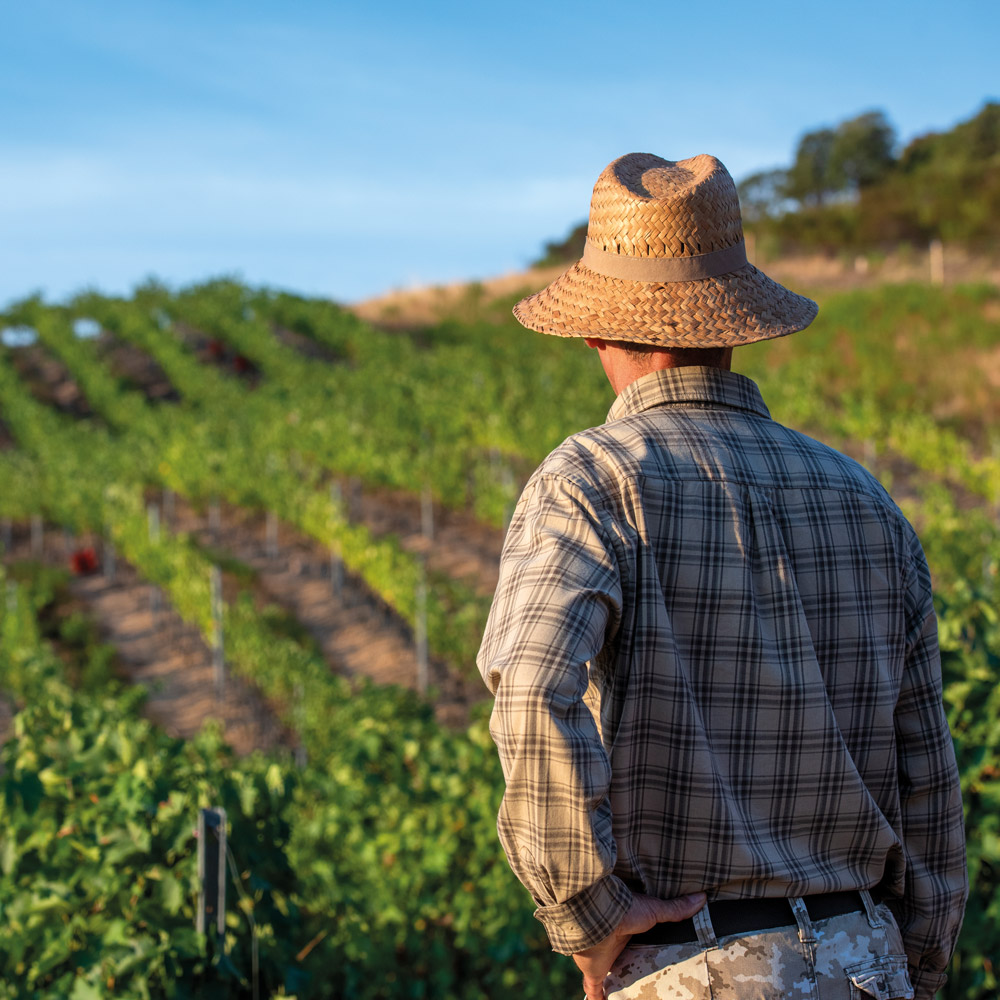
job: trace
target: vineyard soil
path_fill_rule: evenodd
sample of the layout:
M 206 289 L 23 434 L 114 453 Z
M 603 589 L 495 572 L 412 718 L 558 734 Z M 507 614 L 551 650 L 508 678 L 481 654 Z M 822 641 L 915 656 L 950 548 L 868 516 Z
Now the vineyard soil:
M 80 602 L 87 616 L 96 623 L 103 640 L 115 647 L 123 681 L 148 689 L 144 713 L 172 736 L 190 739 L 212 718 L 221 724 L 224 738 L 239 755 L 293 744 L 292 737 L 275 716 L 267 703 L 250 685 L 236 676 L 227 677 L 222 699 L 216 695 L 212 653 L 196 628 L 184 622 L 161 596 L 154 611 L 154 589 L 126 562 L 116 559 L 113 581 L 100 573 L 74 577 L 70 587 L 71 596 Z M 80 540 L 50 532 L 43 542 L 42 562 L 67 569 L 72 553 L 83 545 L 93 545 L 94 539 Z M 4 556 L 7 563 L 34 558 L 28 532 L 15 526 L 12 546 Z
M 411 629 L 389 608 L 372 595 L 362 582 L 345 572 L 340 595 L 333 594 L 329 552 L 283 523 L 278 525 L 276 551 L 269 552 L 265 516 L 244 511 L 231 505 L 220 505 L 220 523 L 218 535 L 213 529 L 209 512 L 198 512 L 182 501 L 176 501 L 175 529 L 191 533 L 206 549 L 220 551 L 254 569 L 262 600 L 275 603 L 288 610 L 315 640 L 332 669 L 349 677 L 366 677 L 380 684 L 394 684 L 411 689 L 416 687 L 417 661 Z M 431 659 L 430 683 L 435 690 L 434 707 L 439 721 L 457 725 L 467 721 L 468 706 L 485 698 L 486 691 L 452 674 L 444 664 Z

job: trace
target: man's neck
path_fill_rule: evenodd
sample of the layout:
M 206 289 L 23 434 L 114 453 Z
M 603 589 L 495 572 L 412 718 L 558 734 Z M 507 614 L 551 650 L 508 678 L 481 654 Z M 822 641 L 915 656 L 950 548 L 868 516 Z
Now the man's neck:
M 587 338 L 587 345 L 598 350 L 602 365 L 615 394 L 620 394 L 628 385 L 647 374 L 673 368 L 696 366 L 714 367 L 723 370 L 731 370 L 732 348 L 728 348 L 721 352 L 712 350 L 662 348 L 637 352 L 617 343 Z

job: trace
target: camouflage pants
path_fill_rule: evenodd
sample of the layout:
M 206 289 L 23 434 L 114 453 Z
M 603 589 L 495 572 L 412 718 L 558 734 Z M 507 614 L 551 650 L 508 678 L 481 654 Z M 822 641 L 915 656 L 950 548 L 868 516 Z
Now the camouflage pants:
M 608 1000 L 894 1000 L 913 997 L 900 933 L 888 907 L 874 904 L 868 893 L 862 893 L 866 910 L 814 921 L 810 919 L 801 899 L 789 900 L 798 925 L 716 938 L 706 907 L 694 918 L 699 941 L 686 944 L 627 946 L 605 982 Z

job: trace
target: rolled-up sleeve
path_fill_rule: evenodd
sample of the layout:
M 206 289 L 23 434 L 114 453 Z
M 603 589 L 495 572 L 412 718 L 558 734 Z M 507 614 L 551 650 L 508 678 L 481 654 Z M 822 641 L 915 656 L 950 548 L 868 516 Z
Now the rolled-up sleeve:
M 631 903 L 631 892 L 613 873 L 616 857 L 609 802 L 610 764 L 595 719 L 585 702 L 590 663 L 618 630 L 622 593 L 611 536 L 595 507 L 577 485 L 558 475 L 536 475 L 523 492 L 505 541 L 499 582 L 477 662 L 495 700 L 490 729 L 498 748 L 507 785 L 498 820 L 499 836 L 513 871 L 531 893 L 554 950 L 569 954 L 597 943 L 613 931 Z

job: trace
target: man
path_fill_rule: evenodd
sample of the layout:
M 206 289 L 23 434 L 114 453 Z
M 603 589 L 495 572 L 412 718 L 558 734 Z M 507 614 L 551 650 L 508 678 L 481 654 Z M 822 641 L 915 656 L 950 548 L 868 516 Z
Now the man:
M 678 162 L 632 153 L 611 163 L 594 186 L 585 256 L 552 284 L 514 307 L 520 323 L 546 334 L 583 338 L 597 350 L 617 398 L 604 425 L 572 436 L 546 459 L 523 490 L 509 532 L 478 666 L 496 698 L 491 727 L 508 783 L 497 825 L 513 870 L 532 893 L 554 949 L 575 956 L 588 997 L 914 997 L 929 1000 L 941 983 L 959 928 L 967 889 L 958 774 L 941 702 L 940 667 L 928 569 L 915 534 L 878 482 L 853 461 L 772 421 L 754 383 L 729 370 L 733 346 L 801 331 L 815 318 L 816 304 L 774 283 L 746 261 L 736 187 L 720 162 L 707 155 Z

